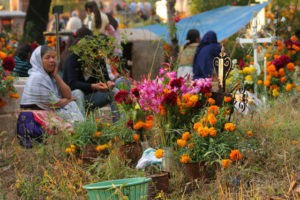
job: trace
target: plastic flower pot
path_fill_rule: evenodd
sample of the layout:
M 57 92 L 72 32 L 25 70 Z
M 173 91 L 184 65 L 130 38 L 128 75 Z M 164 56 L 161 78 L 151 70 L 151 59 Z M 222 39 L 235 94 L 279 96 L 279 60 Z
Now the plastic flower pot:
M 95 183 L 83 186 L 83 189 L 86 189 L 88 193 L 90 200 L 117 200 L 121 199 L 126 196 L 130 200 L 146 200 L 148 197 L 148 182 L 151 181 L 151 178 L 141 177 L 137 178 L 133 178 L 114 180 Z

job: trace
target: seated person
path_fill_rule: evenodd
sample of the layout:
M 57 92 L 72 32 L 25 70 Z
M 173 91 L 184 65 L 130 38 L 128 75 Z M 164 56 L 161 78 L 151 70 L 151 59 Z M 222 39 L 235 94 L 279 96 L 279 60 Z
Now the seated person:
M 14 58 L 15 63 L 15 67 L 13 71 L 17 76 L 22 77 L 28 77 L 28 71 L 31 67 L 31 64 L 29 63 L 32 51 L 32 48 L 29 46 L 31 45 L 22 45 L 18 47 L 13 56 Z
M 55 53 L 51 47 L 44 45 L 35 49 L 31 57 L 30 62 L 32 67 L 29 71 L 29 77 L 25 85 L 23 93 L 21 100 L 21 108 L 38 108 L 43 110 L 47 110 L 54 109 L 54 111 L 58 113 L 61 118 L 69 122 L 73 123 L 76 121 L 83 121 L 84 119 L 78 107 L 74 101 L 76 99 L 71 95 L 71 91 L 68 85 L 64 83 L 64 82 L 57 73 L 57 69 Z
M 193 69 L 194 79 L 205 78 L 211 77 L 211 76 L 213 72 L 213 59 L 220 53 L 221 49 L 221 47 L 219 43 L 218 45 L 216 33 L 213 31 L 208 31 L 204 36 L 197 48 L 193 61 Z

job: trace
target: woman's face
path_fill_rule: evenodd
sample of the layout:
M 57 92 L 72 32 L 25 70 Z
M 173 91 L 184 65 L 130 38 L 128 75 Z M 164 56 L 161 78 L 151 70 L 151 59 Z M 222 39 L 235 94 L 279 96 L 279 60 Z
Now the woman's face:
M 86 11 L 89 16 L 92 12 L 93 11 L 89 8 L 87 8 Z
M 43 67 L 46 72 L 46 73 L 50 74 L 54 72 L 56 65 L 56 60 L 54 51 L 47 51 L 42 57 L 42 61 Z

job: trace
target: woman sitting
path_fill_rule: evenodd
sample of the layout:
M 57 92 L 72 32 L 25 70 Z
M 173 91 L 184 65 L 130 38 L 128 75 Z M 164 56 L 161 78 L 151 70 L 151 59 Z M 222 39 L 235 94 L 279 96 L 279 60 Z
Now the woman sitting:
M 57 69 L 55 53 L 52 48 L 45 45 L 44 46 L 40 46 L 34 50 L 30 60 L 32 67 L 29 71 L 29 77 L 25 85 L 21 101 L 21 108 L 25 109 L 29 109 L 32 111 L 22 111 L 19 116 L 17 124 L 17 133 L 20 139 L 20 144 L 28 147 L 32 147 L 32 141 L 42 142 L 42 134 L 45 130 L 54 133 L 53 128 L 48 126 L 54 117 L 49 115 L 54 113 L 56 117 L 53 119 L 57 122 L 56 126 L 65 127 L 64 125 L 70 123 L 72 124 L 77 121 L 83 121 L 84 119 L 79 109 L 74 101 L 75 99 L 71 94 L 71 90 L 64 82 L 57 73 Z M 61 123 L 63 119 L 66 123 Z

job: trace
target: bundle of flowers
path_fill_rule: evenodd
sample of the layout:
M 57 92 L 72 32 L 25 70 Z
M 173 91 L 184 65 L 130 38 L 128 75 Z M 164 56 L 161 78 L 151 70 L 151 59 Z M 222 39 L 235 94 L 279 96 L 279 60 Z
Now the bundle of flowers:
M 181 138 L 177 140 L 177 152 L 179 159 L 180 163 L 189 163 L 204 162 L 208 164 L 211 164 L 215 162 L 219 162 L 220 163 L 223 158 L 227 158 L 238 145 L 238 139 L 239 135 L 236 132 L 236 126 L 232 123 L 228 122 L 230 112 L 228 112 L 228 107 L 231 107 L 231 97 L 225 97 L 223 107 L 219 107 L 215 105 L 211 105 L 206 108 L 200 118 L 198 118 L 197 122 L 193 124 L 193 129 L 189 132 L 184 132 L 181 136 Z M 237 158 L 241 160 L 242 155 Z
M 3 98 L 7 96 L 9 94 L 10 97 L 13 98 L 18 99 L 19 97 L 15 88 L 14 87 L 13 83 L 15 78 L 9 75 L 0 67 L 0 107 L 2 107 L 6 104 Z

